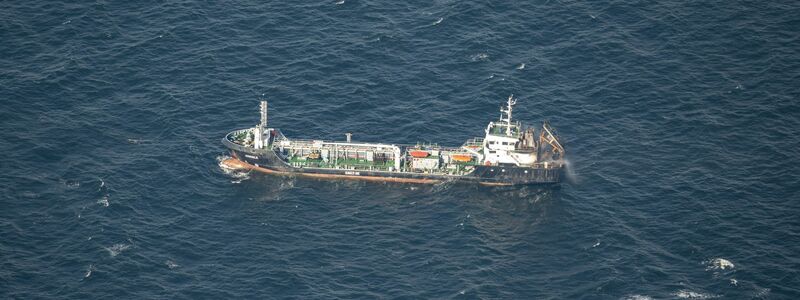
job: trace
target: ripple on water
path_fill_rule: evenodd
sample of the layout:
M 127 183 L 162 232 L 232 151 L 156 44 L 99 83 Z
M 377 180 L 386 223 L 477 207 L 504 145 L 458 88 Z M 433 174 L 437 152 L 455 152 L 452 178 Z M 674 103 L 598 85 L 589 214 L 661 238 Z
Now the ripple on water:
M 798 201 L 800 165 L 795 162 L 800 145 L 798 92 L 797 1 L 450 1 L 251 1 L 239 6 L 217 1 L 118 1 L 3 1 L 0 52 L 0 241 L 0 298 L 177 298 L 257 298 L 273 294 L 294 298 L 478 298 L 540 299 L 557 298 L 700 299 L 713 297 L 800 299 Z M 567 182 L 559 189 L 487 189 L 448 183 L 432 186 L 389 185 L 280 178 L 222 169 L 216 156 L 226 152 L 219 139 L 232 129 L 253 126 L 258 120 L 258 97 L 270 99 L 270 124 L 293 138 L 341 139 L 347 131 L 364 141 L 410 144 L 421 141 L 456 147 L 499 116 L 498 107 L 511 92 L 521 97 L 513 116 L 529 126 L 548 118 L 564 138 L 568 159 Z

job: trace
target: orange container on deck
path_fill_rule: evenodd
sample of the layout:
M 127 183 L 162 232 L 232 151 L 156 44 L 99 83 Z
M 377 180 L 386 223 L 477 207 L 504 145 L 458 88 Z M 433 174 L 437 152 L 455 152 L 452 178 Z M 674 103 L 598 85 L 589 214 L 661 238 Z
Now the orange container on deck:
M 411 156 L 417 158 L 424 158 L 429 156 L 430 154 L 429 152 L 420 150 L 412 150 L 414 151 L 410 151 Z
M 454 154 L 450 157 L 454 160 L 460 162 L 468 162 L 472 160 L 472 156 L 471 155 L 463 154 Z

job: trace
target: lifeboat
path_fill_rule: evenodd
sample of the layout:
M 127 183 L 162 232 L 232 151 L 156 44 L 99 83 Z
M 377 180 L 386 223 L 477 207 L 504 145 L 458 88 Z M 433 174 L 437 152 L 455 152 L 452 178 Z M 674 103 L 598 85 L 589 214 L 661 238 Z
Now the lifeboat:
M 414 150 L 410 151 L 410 153 L 411 156 L 417 158 L 424 158 L 429 156 L 430 154 L 429 152 L 421 150 Z
M 464 162 L 468 162 L 472 160 L 472 156 L 467 154 L 453 154 L 452 156 L 451 154 L 451 159 L 455 160 L 453 161 Z

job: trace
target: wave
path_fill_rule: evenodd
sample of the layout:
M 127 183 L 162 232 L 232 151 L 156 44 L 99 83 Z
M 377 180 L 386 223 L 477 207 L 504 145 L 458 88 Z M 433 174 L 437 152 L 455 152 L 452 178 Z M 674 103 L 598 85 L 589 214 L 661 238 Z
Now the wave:
M 94 269 L 94 265 L 92 264 L 91 263 L 88 267 L 86 272 L 84 276 L 84 279 L 89 278 L 91 276 Z
M 483 61 L 488 60 L 489 56 L 487 53 L 478 53 L 474 55 L 473 55 L 470 57 L 471 61 Z
M 686 290 L 680 290 L 672 295 L 682 299 L 708 299 L 717 298 L 720 296 L 707 293 L 703 293 Z
M 108 187 L 107 189 L 106 183 L 102 178 L 98 178 L 100 181 L 100 183 L 97 190 L 98 192 L 102 192 L 102 196 L 97 201 L 97 203 L 105 207 L 107 207 L 110 205 Z
M 96 202 L 99 204 L 105 207 L 109 207 L 110 205 L 109 199 L 109 195 L 107 194 L 105 195 L 104 195 Z
M 221 155 L 216 157 L 217 162 L 220 170 L 226 175 L 232 178 L 231 183 L 237 184 L 250 179 L 250 171 L 246 171 L 241 169 L 230 167 L 222 162 L 232 157 L 225 155 Z
M 179 267 L 179 265 L 173 261 L 171 260 L 167 260 L 166 259 L 165 264 L 169 269 L 174 269 Z
M 131 247 L 131 245 L 129 244 L 118 243 L 111 246 L 105 248 L 109 253 L 111 257 L 115 257 L 125 251 Z
M 623 300 L 652 300 L 653 298 L 649 296 L 634 294 L 636 295 L 631 295 L 620 298 Z
M 722 270 L 731 269 L 735 268 L 735 265 L 730 261 L 726 259 L 722 258 L 715 258 L 704 262 L 707 266 L 705 271 L 714 270 Z

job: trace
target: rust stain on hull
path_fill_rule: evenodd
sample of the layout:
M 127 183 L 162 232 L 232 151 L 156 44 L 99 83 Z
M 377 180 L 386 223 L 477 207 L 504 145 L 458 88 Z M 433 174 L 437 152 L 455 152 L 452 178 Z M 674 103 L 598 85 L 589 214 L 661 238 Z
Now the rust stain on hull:
M 267 174 L 281 176 L 300 176 L 312 178 L 335 180 L 339 179 L 352 180 L 358 180 L 376 182 L 392 182 L 405 183 L 428 184 L 433 184 L 440 183 L 442 180 L 428 179 L 402 178 L 389 177 L 369 176 L 337 175 L 339 174 L 321 174 L 309 173 L 293 172 L 279 171 L 252 165 L 235 158 L 230 158 L 223 161 L 222 164 L 229 168 L 234 169 L 255 170 Z
M 509 183 L 505 183 L 487 182 L 479 182 L 479 184 L 486 186 L 511 186 L 514 184 Z

